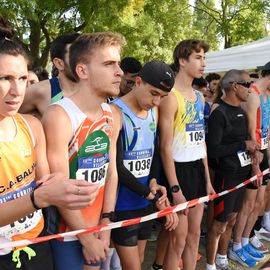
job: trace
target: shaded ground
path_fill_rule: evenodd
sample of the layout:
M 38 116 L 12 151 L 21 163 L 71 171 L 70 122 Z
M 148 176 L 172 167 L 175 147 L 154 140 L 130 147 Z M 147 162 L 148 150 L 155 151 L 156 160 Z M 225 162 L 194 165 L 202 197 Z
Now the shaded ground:
M 146 249 L 145 258 L 145 260 L 143 266 L 143 270 L 150 270 L 155 257 L 156 245 L 156 241 L 151 241 L 153 242 L 148 241 Z M 242 267 L 238 264 L 231 261 L 230 262 L 231 267 L 236 270 L 253 269 L 266 269 L 270 270 L 270 264 L 269 262 L 269 266 L 267 265 L 269 268 L 264 268 L 267 266 L 265 265 L 267 261 L 270 261 L 270 254 L 267 254 L 266 258 L 255 267 L 251 268 Z M 206 261 L 205 260 L 205 240 L 201 238 L 199 250 L 200 254 L 203 256 L 202 258 L 197 264 L 196 270 L 205 270 Z M 263 241 L 266 246 L 270 249 L 270 242 Z M 158 234 L 158 230 L 154 233 L 154 234 Z

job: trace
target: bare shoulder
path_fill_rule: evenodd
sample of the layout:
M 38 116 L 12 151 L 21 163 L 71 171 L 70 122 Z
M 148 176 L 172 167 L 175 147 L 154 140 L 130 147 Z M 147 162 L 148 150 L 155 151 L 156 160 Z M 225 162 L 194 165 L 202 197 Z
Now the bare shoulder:
M 35 146 L 36 145 L 41 141 L 42 141 L 42 138 L 44 138 L 44 131 L 41 123 L 40 120 L 33 116 L 28 114 L 21 114 L 21 115 L 27 123 L 29 126 L 32 134 L 33 136 Z
M 33 131 L 37 130 L 42 129 L 42 125 L 40 121 L 40 120 L 33 116 L 29 114 L 21 114 L 21 115 L 26 121 L 30 127 Z
M 114 121 L 116 128 L 117 126 L 120 130 L 121 129 L 122 121 L 122 114 L 121 109 L 117 106 L 113 104 L 111 104 L 109 105 L 112 111 Z
M 257 109 L 260 105 L 260 101 L 259 96 L 255 91 L 251 91 L 248 97 L 246 104 L 246 106 L 245 106 L 247 110 L 253 110 Z
M 64 109 L 60 106 L 56 104 L 52 104 L 54 105 L 50 105 L 44 114 L 42 118 L 42 124 L 44 125 L 48 125 L 48 124 L 52 125 L 56 125 L 61 126 L 67 124 L 67 122 L 70 122 L 68 115 Z
M 160 117 L 163 112 L 166 112 L 166 114 L 172 114 L 174 115 L 177 111 L 178 106 L 176 97 L 174 93 L 172 92 L 170 92 L 168 96 L 167 96 L 162 99 L 160 104 L 159 107 Z

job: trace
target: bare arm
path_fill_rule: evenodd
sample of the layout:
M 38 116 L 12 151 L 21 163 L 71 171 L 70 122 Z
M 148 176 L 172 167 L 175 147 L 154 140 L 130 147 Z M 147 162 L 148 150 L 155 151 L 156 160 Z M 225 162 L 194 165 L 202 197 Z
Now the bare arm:
M 251 140 L 256 141 L 257 143 L 256 133 L 257 115 L 257 111 L 260 105 L 260 102 L 258 94 L 254 91 L 252 91 L 249 95 L 246 103 L 243 107 L 243 108 L 246 112 L 248 121 L 248 132 Z M 260 159 L 254 158 L 253 157 L 252 169 L 253 175 L 259 175 L 261 172 L 259 166 Z M 262 181 L 262 176 L 258 176 L 258 180 L 252 183 L 256 185 L 261 185 Z M 256 156 L 256 152 L 254 152 L 255 157 Z
M 256 140 L 256 131 L 257 113 L 257 109 L 258 109 L 260 105 L 260 101 L 258 96 L 256 92 L 255 94 L 255 91 L 252 91 L 249 96 L 247 101 L 244 107 L 243 108 L 246 112 L 248 120 L 248 131 L 251 138 L 251 140 L 257 141 Z
M 163 164 L 166 176 L 168 180 L 169 186 L 173 186 L 179 184 L 176 174 L 174 162 L 172 154 L 172 148 L 171 148 L 173 140 L 173 125 L 175 116 L 178 107 L 176 99 L 173 93 L 171 93 L 163 99 L 159 107 L 159 118 L 160 140 L 160 149 L 161 157 Z M 177 193 L 173 193 L 174 198 L 174 203 L 178 204 L 184 202 L 185 199 L 181 191 Z
M 117 188 L 118 184 L 118 178 L 116 162 L 116 148 L 117 140 L 122 124 L 122 119 L 121 114 L 115 106 L 111 106 L 113 114 L 113 122 L 114 120 L 113 129 L 113 134 L 110 145 L 110 150 L 109 154 L 110 160 L 106 178 L 105 185 L 104 197 L 102 213 L 108 213 L 113 212 L 115 208 Z M 110 230 L 105 232 L 101 233 L 101 238 L 109 247 L 110 239 Z M 101 224 L 109 223 L 111 222 L 108 218 L 104 218 L 101 220 Z

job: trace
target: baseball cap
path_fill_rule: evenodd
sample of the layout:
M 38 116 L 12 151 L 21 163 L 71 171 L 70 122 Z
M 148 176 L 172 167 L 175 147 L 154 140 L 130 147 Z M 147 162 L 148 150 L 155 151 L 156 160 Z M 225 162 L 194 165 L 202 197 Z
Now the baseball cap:
M 159 89 L 168 92 L 173 88 L 175 80 L 174 77 L 174 73 L 172 69 L 166 64 L 162 61 L 154 60 L 145 64 L 141 70 L 139 72 L 138 76 L 142 78 L 142 80 Z
M 263 66 L 257 66 L 257 69 L 262 70 L 270 70 L 270 62 L 267 63 Z

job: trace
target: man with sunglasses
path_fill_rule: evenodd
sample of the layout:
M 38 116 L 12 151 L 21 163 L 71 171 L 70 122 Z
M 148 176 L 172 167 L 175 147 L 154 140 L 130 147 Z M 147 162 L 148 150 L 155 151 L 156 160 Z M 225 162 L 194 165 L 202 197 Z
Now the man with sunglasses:
M 141 63 L 139 61 L 132 57 L 126 57 L 121 60 L 120 67 L 123 70 L 124 74 L 121 79 L 120 88 L 120 92 L 119 97 L 123 96 L 132 90 L 132 89 L 135 84 L 135 79 L 142 67 Z
M 270 65 L 261 66 L 262 71 L 261 78 L 256 83 L 251 86 L 251 93 L 246 103 L 243 107 L 247 113 L 248 121 L 248 129 L 249 135 L 252 140 L 256 140 L 259 145 L 259 150 L 252 164 L 252 175 L 258 175 L 258 180 L 248 185 L 245 194 L 242 207 L 238 215 L 234 232 L 234 243 L 232 248 L 229 253 L 230 258 L 235 260 L 246 266 L 251 266 L 255 264 L 248 263 L 252 260 L 256 262 L 264 258 L 263 253 L 267 252 L 267 248 L 261 243 L 252 230 L 257 219 L 263 212 L 264 206 L 264 199 L 266 187 L 269 178 L 269 174 L 263 176 L 259 174 L 269 167 L 268 162 L 267 151 L 269 147 L 268 142 L 269 115 L 270 111 L 267 94 L 267 90 L 270 86 Z M 260 223 L 260 217 L 258 221 Z
M 217 108 L 211 113 L 208 124 L 208 153 L 210 157 L 217 160 L 217 168 L 215 172 L 214 188 L 217 193 L 234 187 L 250 177 L 251 171 L 251 156 L 259 146 L 256 140 L 248 140 L 248 136 L 247 117 L 244 111 L 240 106 L 241 102 L 247 101 L 250 91 L 250 83 L 244 81 L 244 72 L 241 70 L 230 70 L 224 76 L 221 83 L 226 94 L 225 98 L 221 100 Z M 236 220 L 237 213 L 240 209 L 244 194 L 244 188 L 237 190 L 222 197 L 217 198 L 214 202 L 214 219 L 207 235 L 207 247 L 206 251 L 207 257 L 207 270 L 224 269 L 230 269 L 228 264 L 227 255 L 227 251 L 232 229 Z

